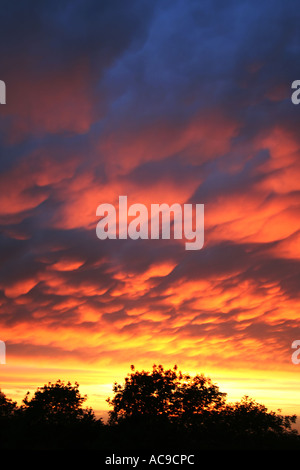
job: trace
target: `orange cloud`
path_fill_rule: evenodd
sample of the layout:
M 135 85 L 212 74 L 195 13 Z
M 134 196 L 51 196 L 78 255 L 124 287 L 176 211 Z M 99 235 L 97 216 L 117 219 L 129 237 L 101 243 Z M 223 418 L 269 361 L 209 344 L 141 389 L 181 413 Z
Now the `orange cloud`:
M 6 287 L 4 287 L 4 292 L 7 297 L 12 298 L 18 297 L 22 295 L 27 294 L 32 288 L 38 284 L 39 280 L 35 279 L 24 279 L 26 280 L 21 280 L 10 285 Z

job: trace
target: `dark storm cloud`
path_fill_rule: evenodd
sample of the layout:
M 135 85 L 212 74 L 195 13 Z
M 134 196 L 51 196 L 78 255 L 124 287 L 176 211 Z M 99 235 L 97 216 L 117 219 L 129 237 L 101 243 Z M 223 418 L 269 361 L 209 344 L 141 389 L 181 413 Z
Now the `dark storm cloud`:
M 5 20 L 1 29 L 1 35 L 6 41 L 5 45 L 1 42 L 1 48 L 9 64 L 11 62 L 7 51 L 11 51 L 16 54 L 21 53 L 33 59 L 32 65 L 48 68 L 52 66 L 63 66 L 65 61 L 77 60 L 83 53 L 99 61 L 99 65 L 106 66 L 136 40 L 145 37 L 147 26 L 155 8 L 155 3 L 140 1 L 123 2 L 119 0 L 97 2 L 93 0 L 81 1 L 65 1 L 41 2 L 37 0 L 31 0 L 25 3 L 14 3 L 7 1 L 2 2 Z M 39 63 L 34 63 L 34 59 L 39 59 Z
M 299 34 L 297 27 L 297 15 L 288 3 L 278 2 L 272 4 L 227 2 L 226 7 L 220 2 L 187 2 L 179 1 L 158 10 L 151 23 L 147 42 L 137 50 L 125 52 L 118 62 L 107 72 L 107 86 L 113 99 L 115 89 L 118 94 L 113 102 L 113 110 L 123 115 L 129 112 L 147 119 L 151 116 L 165 116 L 181 123 L 195 112 L 216 105 L 226 107 L 226 114 L 238 117 L 247 118 L 249 104 L 255 105 L 271 89 L 278 84 L 289 84 L 297 72 L 297 41 Z M 261 103 L 257 111 L 261 113 L 260 107 L 265 105 Z
M 260 151 L 250 160 L 246 160 L 242 169 L 234 173 L 229 173 L 222 169 L 219 168 L 217 162 L 208 163 L 205 168 L 206 177 L 204 181 L 195 192 L 191 199 L 191 202 L 196 203 L 201 201 L 208 202 L 222 195 L 231 194 L 231 195 L 238 194 L 249 189 L 256 183 L 260 181 L 264 178 L 264 175 L 259 172 L 259 167 L 265 163 L 269 159 L 269 155 L 267 151 Z M 226 156 L 224 158 L 226 161 Z

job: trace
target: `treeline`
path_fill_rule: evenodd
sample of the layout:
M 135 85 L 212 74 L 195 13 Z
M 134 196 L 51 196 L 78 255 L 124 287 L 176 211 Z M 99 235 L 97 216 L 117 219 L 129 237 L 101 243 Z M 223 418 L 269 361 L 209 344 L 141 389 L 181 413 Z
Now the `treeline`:
M 154 365 L 152 371 L 137 371 L 131 365 L 131 371 L 122 384 L 114 383 L 113 388 L 113 397 L 106 400 L 111 408 L 108 423 L 96 417 L 92 408 L 84 407 L 87 396 L 82 396 L 77 381 L 74 385 L 59 380 L 55 383 L 49 383 L 37 389 L 32 397 L 28 391 L 20 407 L 0 391 L 0 449 L 65 449 L 111 451 L 141 450 L 156 451 L 166 451 L 246 449 L 300 449 L 300 436 L 292 427 L 296 420 L 296 416 L 283 416 L 279 413 L 269 412 L 266 407 L 246 396 L 236 403 L 227 403 L 225 394 L 220 391 L 218 386 L 202 374 L 192 377 L 179 371 L 176 367 L 166 370 L 161 366 Z

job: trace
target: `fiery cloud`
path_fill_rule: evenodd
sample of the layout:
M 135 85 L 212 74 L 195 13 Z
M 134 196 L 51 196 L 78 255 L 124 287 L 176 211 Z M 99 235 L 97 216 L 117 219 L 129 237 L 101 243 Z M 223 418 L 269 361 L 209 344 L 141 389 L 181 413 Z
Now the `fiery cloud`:
M 0 107 L 1 142 L 0 207 L 1 238 L 0 303 L 0 338 L 7 343 L 7 363 L 3 369 L 1 388 L 20 399 L 23 392 L 53 378 L 78 380 L 96 408 L 103 408 L 114 380 L 121 380 L 132 363 L 145 369 L 156 362 L 210 375 L 237 399 L 241 391 L 289 411 L 291 401 L 297 406 L 298 369 L 291 361 L 291 342 L 299 337 L 299 253 L 300 221 L 299 110 L 290 100 L 290 83 L 297 78 L 298 42 L 298 13 L 254 2 L 205 5 L 181 1 L 166 5 L 134 0 L 103 5 L 92 1 L 71 4 L 31 2 L 29 10 L 20 5 L 9 6 L 3 32 L 7 51 L 1 42 L 3 80 L 7 83 L 7 104 Z M 187 253 L 181 240 L 99 240 L 96 236 L 96 207 L 102 203 L 116 204 L 120 195 L 127 195 L 129 203 L 205 204 L 205 247 L 197 252 Z

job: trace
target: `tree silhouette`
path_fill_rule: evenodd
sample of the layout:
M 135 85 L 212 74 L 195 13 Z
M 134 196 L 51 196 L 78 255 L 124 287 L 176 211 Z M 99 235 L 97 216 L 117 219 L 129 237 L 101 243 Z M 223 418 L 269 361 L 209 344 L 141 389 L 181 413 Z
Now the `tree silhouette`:
M 239 402 L 232 404 L 226 404 L 226 394 L 221 392 L 218 386 L 202 374 L 192 377 L 177 371 L 177 367 L 165 370 L 161 365 L 154 365 L 151 373 L 144 370 L 138 372 L 133 365 L 123 384 L 114 383 L 113 390 L 114 394 L 113 398 L 108 398 L 107 402 L 111 407 L 109 423 L 118 429 L 125 435 L 129 443 L 136 442 L 137 446 L 147 445 L 154 448 L 167 445 L 172 448 L 189 447 L 205 449 L 224 448 L 275 448 L 279 446 L 295 446 L 299 449 L 299 435 L 291 426 L 296 420 L 296 416 L 282 416 L 274 412 L 268 412 L 267 408 L 246 396 Z
M 0 449 L 92 449 L 110 451 L 133 449 L 141 449 L 165 451 L 240 449 L 293 449 L 300 450 L 300 437 L 297 431 L 292 429 L 292 425 L 296 420 L 296 416 L 283 416 L 279 413 L 268 412 L 267 408 L 247 396 L 243 397 L 239 402 L 226 404 L 226 393 L 220 392 L 219 387 L 201 373 L 193 376 L 179 372 L 176 365 L 173 369 L 164 369 L 162 365 L 154 365 L 151 371 L 136 371 L 133 365 L 123 384 L 114 383 L 113 388 L 114 396 L 106 400 L 111 407 L 109 423 L 104 424 L 101 418 L 96 418 L 92 408 L 82 408 L 88 396 L 81 395 L 77 381 L 74 385 L 59 380 L 55 383 L 49 383 L 37 389 L 33 396 L 27 393 L 20 407 L 0 391 Z
M 268 409 L 265 406 L 246 396 L 244 396 L 241 401 L 234 404 L 227 404 L 224 410 L 224 417 L 227 423 L 236 434 L 243 434 L 261 436 L 265 436 L 271 433 L 278 436 L 290 434 L 296 434 L 296 430 L 292 430 L 292 424 L 296 422 L 296 415 L 287 416 L 283 416 L 272 411 L 268 413 Z
M 94 411 L 90 408 L 82 409 L 82 405 L 86 401 L 87 397 L 80 394 L 79 389 L 79 385 L 76 381 L 74 386 L 69 382 L 65 384 L 62 380 L 58 380 L 55 384 L 49 383 L 40 388 L 38 388 L 33 397 L 29 399 L 30 392 L 27 393 L 23 401 L 24 404 L 23 409 L 25 415 L 32 423 L 36 423 L 40 422 L 52 424 L 69 424 L 77 422 L 89 421 L 91 422 L 95 420 Z
M 6 396 L 0 389 L 0 442 L 1 446 L 6 442 L 11 431 L 11 429 L 15 427 L 14 425 L 15 423 L 18 410 L 17 403 L 6 397 Z
M 16 412 L 18 408 L 17 406 L 17 402 L 13 402 L 11 399 L 7 398 L 5 394 L 0 390 L 0 419 L 3 418 L 9 418 L 13 416 Z
M 135 371 L 134 366 L 131 366 L 132 373 L 126 377 L 124 385 L 115 383 L 113 389 L 114 397 L 107 399 L 108 404 L 114 408 L 110 413 L 110 424 L 117 423 L 127 419 L 135 420 L 161 418 L 167 419 L 170 422 L 183 422 L 186 424 L 191 421 L 195 414 L 205 413 L 207 414 L 219 409 L 223 406 L 226 394 L 220 392 L 218 387 L 208 378 L 203 375 L 190 376 L 177 371 L 177 365 L 172 369 L 165 370 L 161 365 L 158 366 L 154 365 L 151 373 L 144 371 Z
M 194 424 L 196 419 L 199 424 L 200 418 L 202 422 L 221 412 L 224 409 L 226 397 L 226 393 L 220 392 L 219 387 L 212 383 L 211 379 L 201 374 L 194 377 L 184 376 L 184 381 L 180 385 L 177 391 L 179 407 L 178 417 L 180 418 L 180 422 L 186 426 Z

